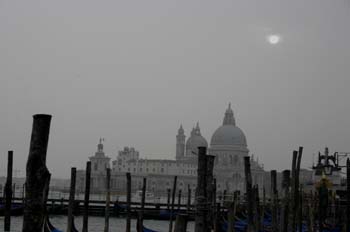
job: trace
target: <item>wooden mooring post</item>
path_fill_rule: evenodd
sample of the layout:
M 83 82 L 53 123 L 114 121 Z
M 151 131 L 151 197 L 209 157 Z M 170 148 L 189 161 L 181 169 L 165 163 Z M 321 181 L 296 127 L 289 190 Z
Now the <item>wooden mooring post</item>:
M 180 210 L 181 204 L 182 191 L 183 190 L 179 189 L 178 194 L 178 200 L 177 209 Z
M 12 192 L 12 180 L 13 160 L 13 151 L 8 151 L 8 159 L 7 174 L 7 178 L 5 186 L 5 206 L 4 231 L 7 232 L 11 230 L 11 212 Z
M 187 200 L 187 212 L 189 215 L 191 208 L 191 191 L 190 184 L 188 184 Z
M 88 232 L 88 216 L 89 206 L 90 190 L 91 172 L 91 161 L 86 162 L 85 185 L 84 202 L 83 219 L 83 223 L 82 232 Z
M 169 187 L 167 190 L 167 209 L 170 209 L 170 203 L 171 199 L 170 201 L 171 195 L 171 190 Z
M 42 231 L 46 208 L 46 201 L 45 201 L 50 179 L 50 174 L 46 166 L 46 158 L 49 136 L 51 119 L 51 115 L 38 114 L 33 116 L 33 123 L 29 153 L 29 154 L 26 166 L 26 198 L 24 208 L 23 223 L 22 232 L 35 232 Z
M 110 196 L 110 184 L 111 174 L 111 170 L 112 169 L 108 168 L 106 170 L 106 199 L 105 216 L 105 223 L 104 232 L 109 232 L 109 220 Z
M 198 159 L 197 182 L 197 186 L 195 195 L 196 199 L 195 220 L 195 232 L 203 232 L 210 231 L 207 220 L 208 205 L 207 196 L 207 162 L 206 147 L 198 147 Z
M 294 150 L 293 152 L 292 163 L 292 169 L 291 188 L 291 211 L 290 209 L 291 217 L 291 225 L 292 231 L 296 231 L 296 218 L 297 210 L 295 202 L 296 194 L 296 172 L 297 160 L 298 152 Z
M 350 231 L 350 161 L 348 157 L 347 162 L 347 175 L 346 173 L 347 177 L 347 199 L 346 216 L 346 220 L 347 220 L 346 224 L 346 228 L 347 230 L 345 231 Z
M 174 232 L 186 232 L 187 230 L 187 226 L 188 216 L 183 214 L 177 214 L 175 224 Z
M 126 173 L 127 183 L 127 209 L 126 226 L 126 232 L 130 232 L 131 230 L 131 175 L 128 171 L 128 173 Z
M 206 158 L 207 165 L 206 169 L 207 169 L 206 175 L 206 179 L 207 203 L 208 201 L 207 206 L 208 210 L 207 217 L 208 226 L 211 228 L 215 227 L 214 226 L 214 223 L 212 219 L 214 215 L 215 207 L 215 205 L 213 205 L 214 190 L 213 181 L 214 181 L 213 174 L 214 162 L 215 156 L 213 155 L 207 155 Z
M 270 196 L 271 194 L 272 216 L 272 232 L 276 232 L 278 231 L 277 214 L 277 200 L 278 202 L 277 195 L 277 174 L 276 170 L 271 170 L 271 191 Z
M 171 205 L 170 214 L 169 228 L 169 232 L 172 232 L 173 228 L 173 216 L 174 210 L 175 198 L 177 182 L 177 176 L 175 176 L 174 179 L 172 193 Z
M 71 169 L 71 177 L 70 188 L 69 203 L 68 207 L 67 228 L 67 232 L 71 232 L 73 227 L 73 218 L 74 204 L 75 196 L 76 178 L 76 168 L 74 167 L 72 168 Z
M 280 231 L 283 232 L 288 232 L 288 228 L 289 210 L 289 197 L 290 177 L 290 170 L 284 170 L 282 174 L 282 205 L 281 216 Z
M 145 203 L 146 191 L 147 179 L 145 178 L 143 178 L 142 194 L 141 201 L 141 207 L 138 217 L 138 232 L 143 232 L 143 216 Z
M 249 156 L 245 156 L 244 159 L 245 178 L 246 184 L 246 195 L 247 199 L 246 200 L 247 204 L 248 220 L 248 232 L 250 232 L 255 231 L 255 228 L 253 218 L 253 205 L 252 186 L 252 179 L 250 165 L 250 158 Z

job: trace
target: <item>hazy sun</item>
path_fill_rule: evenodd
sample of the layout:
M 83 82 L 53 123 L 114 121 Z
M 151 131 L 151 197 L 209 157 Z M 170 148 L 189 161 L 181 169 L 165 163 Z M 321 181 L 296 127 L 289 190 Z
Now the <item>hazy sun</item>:
M 267 40 L 270 44 L 274 45 L 279 43 L 281 41 L 281 37 L 279 35 L 273 34 L 275 35 L 269 35 L 267 36 Z

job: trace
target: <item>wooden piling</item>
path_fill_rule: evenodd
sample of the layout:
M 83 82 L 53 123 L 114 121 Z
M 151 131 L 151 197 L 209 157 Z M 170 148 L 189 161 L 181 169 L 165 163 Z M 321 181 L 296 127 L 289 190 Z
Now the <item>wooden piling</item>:
M 90 190 L 91 172 L 91 161 L 86 162 L 85 185 L 84 202 L 83 219 L 83 223 L 82 232 L 88 232 L 88 214 L 89 206 Z
M 189 183 L 188 185 L 188 190 L 187 194 L 188 192 L 187 201 L 187 212 L 189 215 L 191 208 L 191 189 Z
M 29 154 L 26 166 L 26 199 L 24 207 L 23 223 L 22 232 L 36 232 L 41 231 L 44 221 L 46 205 L 45 198 L 50 179 L 50 174 L 46 166 L 46 158 L 49 136 L 51 119 L 51 115 L 38 114 L 33 116 L 33 123 L 30 146 Z
M 106 170 L 106 199 L 105 216 L 105 223 L 104 232 L 109 232 L 109 217 L 110 199 L 110 186 L 111 170 L 112 169 L 108 168 Z
M 212 228 L 214 227 L 212 217 L 213 219 L 214 214 L 215 206 L 212 205 L 214 195 L 213 180 L 213 174 L 214 162 L 215 156 L 213 155 L 207 155 L 206 158 L 207 165 L 206 170 L 207 168 L 206 177 L 206 185 L 208 208 L 207 218 L 207 222 L 209 227 Z
M 177 209 L 180 210 L 181 204 L 182 191 L 181 188 L 178 192 L 178 200 Z
M 5 186 L 5 207 L 4 230 L 5 232 L 10 231 L 11 223 L 11 212 L 12 192 L 12 180 L 13 160 L 13 151 L 8 151 L 8 159 L 7 174 L 7 178 Z
M 198 147 L 198 164 L 197 177 L 196 200 L 195 223 L 195 232 L 205 232 L 210 230 L 210 229 L 207 222 L 207 215 L 208 207 L 207 202 L 208 204 L 207 197 L 207 162 L 206 147 Z
M 248 218 L 248 232 L 256 231 L 255 230 L 253 218 L 253 208 L 252 189 L 252 179 L 250 165 L 250 158 L 249 156 L 245 156 L 244 159 L 245 176 L 246 186 L 246 193 L 247 201 L 246 199 L 247 204 Z
M 347 177 L 347 199 L 346 216 L 347 220 L 346 221 L 346 227 L 347 231 L 350 231 L 350 161 L 348 157 L 347 162 L 347 175 L 346 173 Z
M 174 210 L 175 198 L 177 182 L 177 176 L 175 176 L 174 179 L 172 193 L 171 205 L 170 214 L 169 228 L 169 232 L 172 232 L 173 228 L 173 216 Z
M 236 202 L 234 201 L 230 203 L 228 208 L 227 219 L 228 227 L 227 232 L 233 232 L 235 231 L 234 227 L 235 223 L 235 206 Z
M 271 173 L 271 192 L 272 218 L 272 230 L 273 232 L 277 232 L 278 231 L 277 216 L 277 186 L 277 174 L 276 170 L 272 170 Z
M 287 232 L 288 230 L 289 209 L 289 196 L 290 178 L 290 170 L 284 170 L 282 174 L 282 204 L 281 221 L 280 226 L 281 224 L 281 232 Z
M 167 207 L 168 211 L 170 208 L 171 194 L 171 190 L 169 187 L 167 190 Z
M 143 178 L 142 194 L 141 201 L 141 207 L 138 217 L 139 215 L 138 226 L 138 232 L 143 232 L 143 216 L 145 203 L 146 191 L 147 179 L 145 178 Z
M 294 150 L 293 152 L 292 163 L 292 169 L 291 188 L 291 225 L 292 231 L 296 231 L 296 210 L 296 205 L 295 201 L 296 197 L 296 174 L 297 160 L 298 152 Z
M 74 167 L 72 168 L 71 169 L 71 177 L 70 188 L 69 203 L 68 207 L 67 228 L 67 232 L 71 232 L 73 227 L 73 217 L 74 203 L 75 197 L 76 179 L 76 168 Z
M 175 224 L 174 232 L 186 232 L 187 230 L 187 226 L 188 216 L 183 214 L 177 214 Z
M 126 232 L 130 232 L 131 228 L 131 175 L 128 171 L 128 173 L 126 173 L 127 183 L 127 210 L 126 227 Z

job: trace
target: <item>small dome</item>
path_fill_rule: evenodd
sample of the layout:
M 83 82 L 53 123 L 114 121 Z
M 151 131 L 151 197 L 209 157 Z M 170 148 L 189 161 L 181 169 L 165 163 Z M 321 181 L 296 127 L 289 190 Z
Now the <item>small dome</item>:
M 242 130 L 239 128 L 233 125 L 224 125 L 220 127 L 214 132 L 214 133 L 211 139 L 211 146 L 214 145 L 232 145 L 247 146 L 246 138 Z
M 186 147 L 187 155 L 194 155 L 190 153 L 194 152 L 197 153 L 198 151 L 198 147 L 208 147 L 208 144 L 205 138 L 201 135 L 200 130 L 198 122 L 196 126 L 196 127 L 192 129 L 191 134 L 191 136 L 187 139 L 186 143 Z

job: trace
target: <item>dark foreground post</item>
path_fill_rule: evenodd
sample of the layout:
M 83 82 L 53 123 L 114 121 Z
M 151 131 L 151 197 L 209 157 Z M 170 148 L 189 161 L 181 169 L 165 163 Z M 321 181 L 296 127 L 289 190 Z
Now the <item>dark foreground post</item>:
M 138 232 L 143 232 L 143 217 L 145 202 L 146 190 L 146 186 L 147 182 L 146 178 L 143 178 L 142 194 L 141 203 L 141 209 L 139 214 L 139 218 L 138 223 L 139 221 L 138 228 Z
M 250 158 L 249 156 L 245 156 L 244 159 L 245 176 L 246 182 L 246 190 L 247 204 L 248 210 L 247 208 L 248 214 L 248 232 L 250 232 L 254 231 L 253 216 L 253 205 L 252 186 L 252 179 L 250 165 Z
M 13 151 L 8 151 L 8 161 L 7 174 L 7 178 L 5 186 L 5 197 L 6 195 L 5 204 L 5 209 L 4 230 L 5 232 L 10 231 L 11 221 L 11 212 L 12 192 L 12 179 L 13 159 Z
M 71 175 L 70 192 L 68 210 L 68 217 L 67 228 L 67 232 L 71 232 L 72 231 L 73 223 L 73 215 L 74 205 L 75 195 L 76 177 L 76 168 L 75 167 L 71 168 Z
M 177 214 L 175 223 L 175 227 L 174 232 L 186 232 L 187 230 L 187 222 L 188 220 L 187 215 L 179 214 Z
M 215 156 L 213 155 L 208 155 L 206 156 L 207 164 L 207 173 L 206 180 L 207 200 L 208 204 L 207 205 L 208 209 L 207 218 L 208 226 L 211 228 L 215 227 L 214 226 L 214 224 L 213 219 L 215 206 L 212 205 L 214 195 L 214 191 L 213 180 L 214 182 L 213 174 L 214 162 Z
M 272 230 L 273 232 L 277 232 L 278 231 L 277 220 L 277 183 L 277 174 L 276 170 L 271 170 L 271 197 L 272 203 L 271 201 L 272 209 Z
M 169 187 L 167 190 L 167 209 L 170 209 L 170 204 L 171 190 Z
M 38 114 L 33 116 L 33 123 L 30 146 L 29 154 L 26 167 L 26 199 L 24 209 L 22 232 L 37 232 L 42 230 L 45 214 L 47 189 L 49 185 L 50 178 L 50 174 L 46 166 L 46 158 L 49 135 L 51 119 L 51 115 Z
M 188 192 L 187 201 L 187 214 L 189 214 L 191 209 L 191 191 L 190 184 L 188 184 L 188 190 L 187 194 Z
M 88 161 L 86 165 L 86 170 L 85 183 L 85 187 L 84 204 L 83 221 L 83 225 L 82 232 L 88 232 L 88 216 L 89 204 L 90 188 L 91 170 L 91 161 Z
M 109 216 L 110 198 L 110 186 L 111 170 L 112 169 L 108 168 L 106 170 L 106 199 L 105 216 L 105 223 L 104 232 L 108 232 L 109 230 Z
M 169 228 L 169 232 L 172 232 L 173 226 L 173 216 L 174 208 L 175 198 L 176 190 L 177 180 L 177 176 L 175 176 L 174 179 L 172 194 L 172 200 L 171 204 L 170 217 Z
M 347 220 L 346 225 L 346 231 L 350 231 L 350 161 L 348 157 L 347 162 L 347 199 L 346 216 Z
M 298 152 L 294 150 L 293 152 L 292 163 L 292 170 L 291 189 L 291 225 L 292 231 L 296 231 L 296 209 L 297 211 L 296 206 L 294 200 L 296 196 L 296 191 L 295 186 L 296 188 L 296 176 L 297 158 Z
M 127 183 L 127 211 L 126 232 L 130 232 L 131 228 L 131 175 L 128 171 L 128 173 L 126 173 Z
M 280 229 L 281 227 L 281 232 L 287 232 L 288 230 L 289 209 L 289 195 L 290 177 L 290 170 L 284 170 L 282 175 L 282 202 L 282 207 Z
M 181 204 L 182 192 L 181 188 L 178 193 L 178 205 L 177 209 L 180 210 Z
M 195 232 L 203 232 L 210 231 L 209 224 L 207 221 L 207 208 L 208 210 L 207 203 L 208 203 L 207 198 L 207 164 L 206 147 L 198 147 L 198 163 L 197 180 L 196 197 L 196 201 L 195 224 Z

